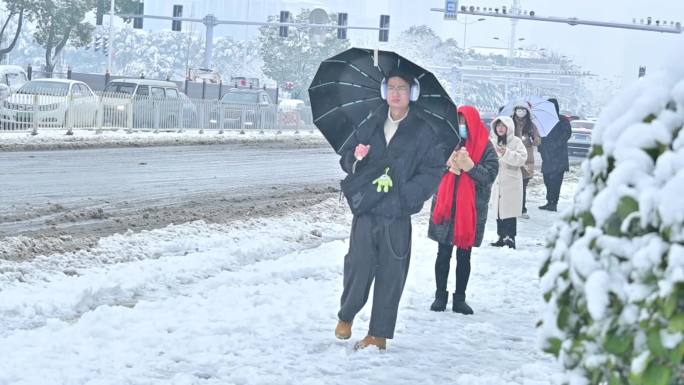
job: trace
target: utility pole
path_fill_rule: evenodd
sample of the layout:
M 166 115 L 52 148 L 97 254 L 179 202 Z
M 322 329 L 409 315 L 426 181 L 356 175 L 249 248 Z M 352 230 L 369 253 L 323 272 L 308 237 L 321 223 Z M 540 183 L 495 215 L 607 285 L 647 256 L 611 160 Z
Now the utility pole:
M 509 38 L 508 53 L 508 64 L 510 65 L 514 54 L 517 25 L 518 19 L 511 19 L 511 30 Z M 517 13 L 520 9 L 520 0 L 513 0 L 513 4 L 511 10 L 513 12 Z
M 211 69 L 211 61 L 213 53 L 213 42 L 214 28 L 218 23 L 217 18 L 213 14 L 209 14 L 204 17 L 203 22 L 206 27 L 205 56 L 204 54 L 203 68 L 207 69 Z
M 514 46 L 515 44 L 517 25 L 518 19 L 511 19 L 511 30 L 509 38 L 508 50 L 507 61 L 507 65 L 511 66 L 512 62 L 515 48 Z M 513 4 L 511 8 L 511 12 L 515 13 L 519 13 L 520 9 L 520 0 L 513 0 Z M 507 73 L 506 77 L 504 94 L 507 101 L 509 98 L 509 78 Z
M 109 23 L 109 38 L 108 57 L 108 61 L 107 70 L 111 75 L 113 72 L 112 66 L 113 50 L 113 27 L 114 23 L 115 5 L 115 0 L 111 0 L 110 12 Z

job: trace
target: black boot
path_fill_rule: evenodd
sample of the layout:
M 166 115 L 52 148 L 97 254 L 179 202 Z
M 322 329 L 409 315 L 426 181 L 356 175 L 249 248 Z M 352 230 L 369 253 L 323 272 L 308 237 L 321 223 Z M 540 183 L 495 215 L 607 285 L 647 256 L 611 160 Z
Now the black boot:
M 446 291 L 442 291 L 438 290 L 435 295 L 435 299 L 432 304 L 430 308 L 430 310 L 435 311 L 444 311 L 446 308 L 448 300 L 448 292 Z
M 506 236 L 503 241 L 504 245 L 507 246 L 512 249 L 516 249 L 515 237 Z
M 544 205 L 539 207 L 539 209 L 543 210 L 556 212 L 557 210 L 557 205 L 554 203 L 548 203 Z
M 503 247 L 505 244 L 503 238 L 504 237 L 499 236 L 499 238 L 496 242 L 490 243 L 491 246 L 498 247 Z
M 465 294 L 459 294 L 453 293 L 453 299 L 452 308 L 453 312 L 459 313 L 467 315 L 474 314 L 472 309 L 465 301 Z

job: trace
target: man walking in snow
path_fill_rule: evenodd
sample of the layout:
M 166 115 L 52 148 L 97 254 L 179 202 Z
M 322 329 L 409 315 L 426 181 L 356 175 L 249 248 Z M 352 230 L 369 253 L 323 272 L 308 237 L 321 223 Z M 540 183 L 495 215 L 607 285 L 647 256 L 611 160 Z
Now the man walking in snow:
M 572 134 L 572 129 L 569 120 L 564 116 L 560 115 L 558 101 L 554 98 L 548 100 L 554 104 L 559 121 L 546 137 L 541 137 L 541 144 L 538 149 L 542 159 L 542 164 L 541 168 L 546 189 L 546 204 L 538 208 L 549 211 L 557 211 L 557 206 L 564 175 L 565 172 L 569 171 L 568 142 Z
M 369 329 L 366 337 L 355 344 L 355 349 L 362 349 L 372 345 L 382 350 L 386 348 L 386 339 L 393 339 L 399 303 L 409 267 L 411 246 L 411 216 L 421 210 L 425 201 L 433 195 L 439 183 L 445 163 L 444 155 L 439 149 L 435 136 L 428 124 L 410 109 L 410 103 L 418 99 L 421 84 L 413 77 L 402 72 L 392 72 L 381 83 L 381 94 L 388 104 L 388 112 L 370 126 L 364 136 L 356 132 L 342 154 L 340 162 L 343 170 L 353 177 L 371 170 L 382 170 L 372 182 L 382 197 L 367 208 L 356 207 L 352 224 L 349 252 L 345 257 L 344 266 L 343 290 L 335 335 L 341 339 L 350 339 L 353 319 L 367 301 L 371 284 L 375 284 Z

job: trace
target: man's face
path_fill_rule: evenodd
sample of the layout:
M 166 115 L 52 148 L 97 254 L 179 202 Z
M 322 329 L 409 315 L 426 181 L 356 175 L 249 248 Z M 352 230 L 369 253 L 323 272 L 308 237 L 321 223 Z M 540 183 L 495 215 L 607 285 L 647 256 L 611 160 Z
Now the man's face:
M 401 108 L 403 109 L 408 107 L 410 99 L 410 84 L 405 81 L 399 77 L 390 77 L 387 83 L 387 101 L 389 106 L 393 108 Z

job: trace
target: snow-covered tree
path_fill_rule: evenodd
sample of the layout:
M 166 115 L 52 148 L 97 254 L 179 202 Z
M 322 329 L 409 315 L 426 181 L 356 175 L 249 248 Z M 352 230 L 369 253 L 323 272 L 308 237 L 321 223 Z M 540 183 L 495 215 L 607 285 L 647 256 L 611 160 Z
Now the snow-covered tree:
M 37 29 L 34 35 L 34 40 L 45 49 L 45 70 L 49 73 L 53 72 L 55 60 L 69 42 L 76 47 L 84 46 L 90 43 L 95 27 L 84 21 L 85 14 L 95 8 L 95 0 L 34 0 Z
M 649 385 L 684 385 L 684 188 L 684 65 L 678 60 L 669 69 L 637 83 L 604 110 L 594 131 L 591 154 L 582 166 L 583 174 L 572 208 L 555 227 L 549 240 L 548 254 L 540 273 L 546 307 L 540 322 L 545 350 L 555 355 L 568 371 L 570 384 Z
M 19 37 L 13 50 L 7 53 L 6 56 L 9 64 L 15 64 L 24 67 L 29 64 L 30 64 L 37 68 L 41 66 L 44 62 L 44 50 L 33 39 L 33 35 L 35 32 L 35 24 L 29 22 L 24 24 L 22 28 L 22 32 Z
M 401 55 L 411 59 L 421 66 L 428 67 L 440 62 L 440 58 L 436 57 L 439 52 L 439 49 L 442 43 L 442 39 L 429 27 L 425 25 L 412 26 L 407 30 L 403 31 L 397 39 L 393 39 L 389 44 L 389 49 L 396 52 Z
M 263 61 L 263 73 L 267 76 L 279 83 L 288 82 L 294 82 L 294 89 L 292 93 L 294 97 L 307 98 L 307 90 L 321 61 L 349 48 L 348 40 L 337 39 L 336 30 L 328 30 L 321 44 L 316 44 L 311 41 L 308 28 L 289 27 L 289 38 L 280 38 L 278 28 L 263 26 L 260 30 L 260 51 Z M 308 23 L 310 10 L 303 9 L 295 18 L 294 23 Z M 331 24 L 336 24 L 337 14 L 329 14 Z M 270 17 L 268 21 L 274 21 L 276 17 Z
M 23 27 L 25 20 L 30 18 L 35 10 L 35 1 L 29 0 L 4 0 L 3 5 L 7 12 L 7 16 L 0 30 L 0 41 L 2 41 L 6 33 L 12 37 L 10 43 L 5 47 L 0 47 L 0 59 L 13 50 L 16 45 Z M 8 29 L 9 25 L 13 28 Z
M 254 40 L 236 41 L 229 37 L 225 37 L 217 40 L 214 46 L 213 57 L 214 66 L 223 76 L 224 82 L 228 82 L 231 76 L 240 76 L 256 78 L 260 79 L 264 77 L 262 70 L 264 63 L 261 57 L 260 48 L 260 44 L 258 40 Z

